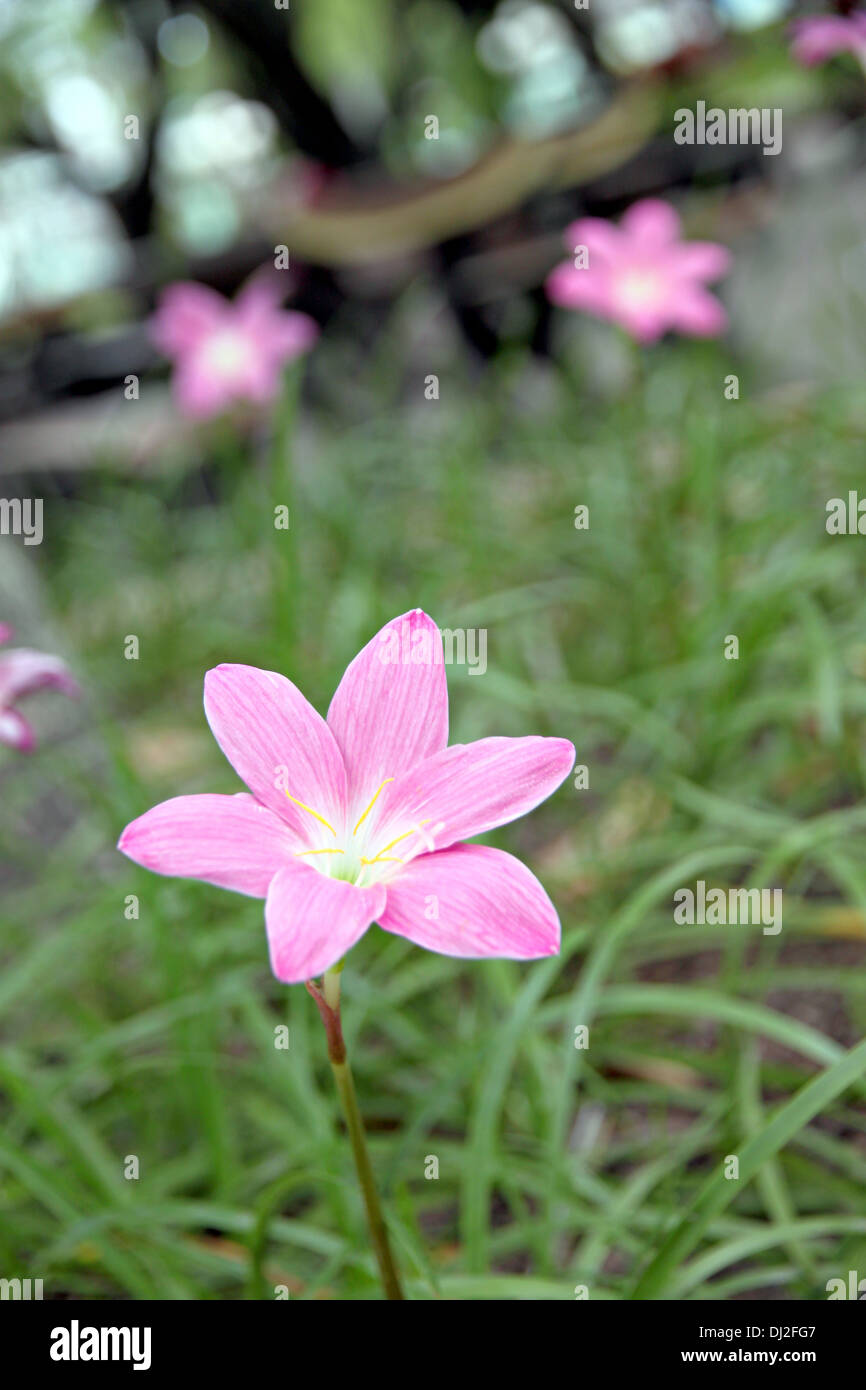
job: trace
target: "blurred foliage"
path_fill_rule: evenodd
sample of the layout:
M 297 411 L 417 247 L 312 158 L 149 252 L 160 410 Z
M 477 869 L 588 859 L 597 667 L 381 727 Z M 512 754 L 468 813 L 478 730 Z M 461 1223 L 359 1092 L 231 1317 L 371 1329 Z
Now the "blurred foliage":
M 375 1297 L 375 1283 L 313 1001 L 269 977 L 260 902 L 136 871 L 110 849 L 122 824 L 164 795 L 238 786 L 207 731 L 200 703 L 203 670 L 225 659 L 285 670 L 323 710 L 345 664 L 382 621 L 418 603 L 444 626 L 488 629 L 488 672 L 478 679 L 451 667 L 452 739 L 535 732 L 571 736 L 591 774 L 587 792 L 565 785 L 543 809 L 491 838 L 527 859 L 548 885 L 564 919 L 562 957 L 530 966 L 440 959 L 372 929 L 350 956 L 345 975 L 345 1023 L 401 1261 L 414 1297 L 567 1298 L 585 1281 L 593 1298 L 627 1298 L 689 1202 L 704 1202 L 693 1255 L 655 1268 L 653 1297 L 824 1296 L 824 1281 L 863 1260 L 866 1123 L 862 1086 L 820 1099 L 775 1139 L 773 1107 L 796 1096 L 820 1068 L 838 1090 L 865 1022 L 866 875 L 863 870 L 866 575 L 859 539 L 826 536 L 825 499 L 859 486 L 866 418 L 857 392 L 724 401 L 725 352 L 711 345 L 635 354 L 627 392 L 611 400 L 505 355 L 481 392 L 450 379 L 440 402 L 393 395 L 400 378 L 393 359 L 356 366 L 352 393 L 327 345 L 309 364 L 313 381 L 335 398 L 302 418 L 289 453 L 240 445 L 226 426 L 206 468 L 120 480 L 109 466 L 45 508 L 54 543 L 40 558 L 50 601 L 88 690 L 87 736 L 50 745 L 4 772 L 3 860 L 16 866 L 4 929 L 0 1247 L 5 1268 L 38 1268 L 48 1291 L 80 1297 L 234 1298 L 287 1282 L 293 1297 Z M 784 932 L 673 925 L 672 892 L 696 879 L 784 887 Z M 721 1161 L 752 1137 L 758 1179 L 712 1188 Z M 273 532 L 269 518 L 291 469 L 296 480 L 291 533 Z M 300 576 L 285 618 L 287 543 Z M 141 660 L 123 661 L 123 636 L 140 636 Z M 140 1181 L 120 1176 L 128 1153 L 141 1157 Z M 727 633 L 740 635 L 740 660 L 722 658 Z M 591 1025 L 591 1049 L 575 1051 L 574 1028 Z M 590 506 L 590 530 L 573 529 L 576 504 Z M 290 1050 L 274 1050 L 274 1027 L 289 1024 Z M 439 1181 L 423 1179 L 426 1155 L 440 1157 Z M 125 895 L 135 892 L 141 918 L 124 920 Z
M 866 1260 L 864 1036 L 866 573 L 859 538 L 826 535 L 826 500 L 860 487 L 866 420 L 854 346 L 821 387 L 804 385 L 862 302 L 857 185 L 863 86 L 844 65 L 808 74 L 789 63 L 777 0 L 594 3 L 588 16 L 565 4 L 298 0 L 287 15 L 270 4 L 0 0 L 0 310 L 14 313 L 2 399 L 40 463 L 60 442 L 63 466 L 39 475 L 49 543 L 24 559 L 33 621 L 53 626 L 88 694 L 31 760 L 3 760 L 0 858 L 4 897 L 0 1016 L 0 1263 L 44 1278 L 48 1297 L 265 1298 L 281 1282 L 298 1298 L 376 1297 L 377 1287 L 314 1006 L 303 990 L 278 986 L 267 967 L 261 903 L 137 870 L 113 850 L 122 825 L 165 796 L 239 786 L 206 729 L 201 676 L 220 660 L 284 670 L 323 711 L 346 663 L 387 618 L 419 604 L 444 628 L 486 628 L 489 666 L 483 678 L 449 668 L 453 740 L 544 732 L 573 738 L 590 778 L 490 839 L 524 857 L 547 884 L 564 920 L 562 956 L 532 965 L 441 959 L 373 929 L 349 956 L 344 1023 L 400 1261 L 414 1297 L 571 1299 L 579 1282 L 596 1298 L 825 1297 L 825 1281 Z M 182 429 L 149 369 L 143 322 L 163 280 L 196 272 L 227 290 L 270 250 L 255 219 L 278 188 L 280 218 L 334 189 L 349 207 L 307 228 L 314 267 L 297 278 L 328 330 L 308 364 L 301 415 Z M 554 331 L 536 292 L 569 217 L 673 186 L 694 233 L 740 242 L 729 296 L 738 346 L 690 343 L 637 352 L 606 328 L 557 316 Z M 797 185 L 754 150 L 680 165 L 652 137 L 682 101 L 753 102 L 757 92 L 792 116 L 828 116 L 839 139 L 820 142 L 821 181 Z M 696 881 L 784 888 L 784 932 L 674 925 L 672 893 Z M 803 271 L 810 197 L 840 255 L 823 278 Z M 143 372 L 142 400 L 99 414 L 128 369 Z M 403 222 L 369 207 L 368 190 L 395 178 Z M 498 200 L 444 180 L 478 161 Z M 451 217 L 419 226 L 414 181 L 427 177 L 430 206 Z M 393 264 L 357 267 L 407 225 Z M 758 393 L 776 360 L 800 383 Z M 490 360 L 485 372 L 450 329 L 455 321 Z M 720 1183 L 727 1154 L 743 1155 L 743 1182 Z M 291 505 L 291 532 L 273 530 L 274 503 Z M 429 365 L 440 374 L 441 400 L 423 399 Z M 122 659 L 126 634 L 139 636 L 140 661 Z M 123 139 L 123 118 L 139 114 L 140 140 Z M 422 139 L 428 114 L 439 115 L 441 141 Z M 126 1155 L 140 1156 L 140 1180 L 123 1180 Z M 730 371 L 740 373 L 740 399 L 722 396 Z M 289 1025 L 289 1051 L 274 1049 L 274 1028 Z M 576 505 L 589 506 L 590 529 L 574 530 Z M 729 633 L 740 637 L 739 661 L 722 656 Z M 440 1158 L 439 1181 L 424 1179 L 426 1155 Z M 62 404 L 38 415 L 39 392 Z

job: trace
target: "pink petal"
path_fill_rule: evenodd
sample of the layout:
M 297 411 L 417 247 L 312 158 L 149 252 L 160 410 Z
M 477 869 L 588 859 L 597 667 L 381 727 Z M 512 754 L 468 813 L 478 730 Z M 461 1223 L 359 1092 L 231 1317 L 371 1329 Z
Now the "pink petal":
M 340 751 L 329 727 L 290 680 L 277 673 L 241 664 L 223 664 L 206 673 L 204 703 L 209 724 L 224 754 L 255 797 L 290 825 L 307 844 L 336 843 L 334 836 L 315 816 L 324 817 L 336 833 L 346 821 L 346 776 Z M 299 800 L 312 810 L 307 812 L 296 804 Z
M 437 851 L 523 816 L 551 795 L 568 775 L 575 761 L 575 748 L 565 739 L 533 736 L 521 738 L 492 737 L 464 745 L 454 745 L 434 755 L 396 779 L 383 793 L 377 825 L 398 832 L 426 820 L 423 828 Z
M 658 341 L 671 325 L 670 310 L 668 303 L 641 306 L 633 305 L 618 307 L 610 316 L 620 323 L 631 336 L 641 343 L 648 344 Z
M 343 754 L 348 773 L 350 806 L 362 812 L 385 779 L 392 778 L 446 746 L 448 734 L 448 704 L 442 639 L 433 621 L 418 608 L 391 621 L 368 643 L 349 665 L 332 700 L 327 721 Z
M 11 624 L 4 623 L 0 623 L 0 644 L 4 643 L 9 640 L 14 636 L 14 629 Z
M 278 357 L 265 350 L 266 345 L 262 344 L 251 351 L 233 383 L 233 393 L 238 397 L 260 404 L 265 404 L 275 399 L 280 389 L 282 364 Z
M 148 869 L 164 875 L 197 879 L 250 896 L 265 898 L 272 878 L 284 865 L 296 862 L 293 857 L 300 843 L 285 824 L 248 794 L 228 795 L 204 794 L 177 797 L 159 804 L 129 824 L 120 837 L 117 847 L 135 862 Z
M 677 275 L 687 278 L 708 281 L 716 280 L 728 272 L 732 259 L 730 251 L 720 244 L 694 241 L 680 244 L 673 253 L 672 266 Z
M 363 889 L 347 882 L 330 878 L 303 862 L 296 860 L 276 875 L 268 891 L 265 914 L 271 964 L 275 976 L 284 983 L 300 983 L 316 977 L 339 962 L 384 910 L 387 895 L 382 883 Z
M 318 325 L 309 315 L 296 311 L 285 311 L 280 308 L 289 287 L 282 272 L 266 270 L 255 273 L 238 294 L 234 304 L 237 325 L 263 353 L 272 354 L 283 360 L 307 350 L 319 335 Z
M 169 357 L 174 357 L 192 350 L 211 334 L 224 326 L 231 309 L 230 303 L 215 291 L 203 285 L 191 282 L 178 282 L 167 287 L 160 298 L 156 312 L 150 323 L 151 337 L 158 348 Z
M 621 220 L 620 227 L 631 238 L 638 242 L 645 248 L 656 248 L 667 247 L 678 239 L 680 231 L 680 220 L 678 214 L 669 204 L 658 199 L 644 199 L 630 206 Z
M 575 270 L 574 259 L 576 248 L 586 246 L 588 254 L 588 269 L 615 264 L 626 245 L 620 229 L 613 223 L 597 217 L 584 217 L 567 226 L 564 238 L 565 244 L 571 255 L 570 264 Z
M 560 944 L 560 924 L 555 908 L 537 878 L 515 857 L 490 847 L 462 845 L 416 858 L 388 885 L 386 912 L 377 919 L 385 930 L 404 937 L 422 947 L 447 955 L 464 958 L 503 957 L 514 959 L 530 959 L 557 954 Z
M 250 327 L 254 329 L 267 324 L 279 312 L 290 285 L 284 272 L 266 267 L 254 273 L 240 289 L 234 301 L 234 309 L 239 323 L 245 328 Z
M 267 333 L 264 345 L 267 352 L 275 355 L 281 363 L 291 360 L 309 350 L 318 339 L 320 331 L 317 323 L 309 315 L 295 311 L 286 311 L 275 315 Z
M 52 688 L 71 696 L 80 695 L 80 688 L 63 661 L 56 656 L 24 648 L 8 650 L 0 656 L 0 705 L 9 705 L 21 698 L 43 689 Z
M 23 718 L 18 711 L 10 708 L 0 708 L 0 742 L 21 752 L 32 752 L 36 745 L 35 733 L 27 720 Z
M 851 16 L 807 16 L 793 22 L 789 29 L 793 37 L 792 53 L 796 60 L 807 66 L 813 66 L 824 62 L 839 53 L 847 51 L 862 53 L 866 47 L 866 16 L 859 12 Z
M 721 304 L 711 293 L 696 285 L 683 290 L 671 311 L 671 322 L 681 333 L 696 337 L 715 337 L 725 331 L 728 322 L 727 313 Z
M 191 419 L 204 420 L 218 415 L 232 403 L 236 394 L 223 376 L 209 369 L 193 355 L 182 359 L 175 369 L 172 380 L 172 390 L 180 413 Z
M 610 274 L 590 267 L 579 269 L 568 263 L 562 263 L 553 270 L 545 281 L 545 290 L 551 302 L 561 307 L 573 310 L 582 310 L 605 318 L 612 317 L 610 285 Z

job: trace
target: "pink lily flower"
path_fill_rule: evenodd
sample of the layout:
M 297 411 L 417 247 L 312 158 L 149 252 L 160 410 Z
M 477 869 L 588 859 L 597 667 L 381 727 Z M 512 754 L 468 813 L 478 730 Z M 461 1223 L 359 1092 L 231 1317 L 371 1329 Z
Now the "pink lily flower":
M 0 742 L 19 751 L 30 752 L 37 746 L 33 728 L 14 706 L 21 699 L 43 689 L 54 688 L 69 696 L 80 695 L 80 688 L 65 664 L 59 657 L 23 648 L 7 650 L 0 655 Z M 6 643 L 13 635 L 13 629 L 8 624 L 0 623 L 0 643 Z
M 245 665 L 223 664 L 206 673 L 204 709 L 219 746 L 250 791 L 233 795 L 187 795 L 163 802 L 129 824 L 118 847 L 138 864 L 162 874 L 194 878 L 265 900 L 265 921 L 273 973 L 286 984 L 308 981 L 336 965 L 374 923 L 429 950 L 457 957 L 530 959 L 558 953 L 561 927 L 553 905 L 536 877 L 510 853 L 461 842 L 525 814 L 550 795 L 569 773 L 576 753 L 568 740 L 542 737 L 494 738 L 448 747 L 448 703 L 441 636 L 429 616 L 416 609 L 390 622 L 352 661 L 338 686 L 325 721 L 285 676 Z
M 794 21 L 789 28 L 792 38 L 791 52 L 794 58 L 805 66 L 816 66 L 843 52 L 851 52 L 862 61 L 866 60 L 866 11 L 861 10 L 847 15 L 809 16 Z
M 642 344 L 656 341 L 668 330 L 695 337 L 716 336 L 724 330 L 728 322 L 723 307 L 704 285 L 722 276 L 730 266 L 730 253 L 722 245 L 706 242 L 687 242 L 680 240 L 681 221 L 673 208 L 661 200 L 647 199 L 631 205 L 617 226 L 601 218 L 581 218 L 566 229 L 565 242 L 571 251 L 585 246 L 587 263 L 579 268 L 572 260 L 561 263 L 549 275 L 544 286 L 551 301 L 562 307 L 587 312 L 599 318 L 617 323 Z
M 264 405 L 278 395 L 282 368 L 287 362 L 308 351 L 318 337 L 319 327 L 309 315 L 279 308 L 284 291 L 277 278 L 260 273 L 253 276 L 232 302 L 206 286 L 190 282 L 177 282 L 164 290 L 151 325 L 151 335 L 158 348 L 174 361 L 173 392 L 180 412 L 195 419 L 213 418 L 237 400 L 245 400 Z

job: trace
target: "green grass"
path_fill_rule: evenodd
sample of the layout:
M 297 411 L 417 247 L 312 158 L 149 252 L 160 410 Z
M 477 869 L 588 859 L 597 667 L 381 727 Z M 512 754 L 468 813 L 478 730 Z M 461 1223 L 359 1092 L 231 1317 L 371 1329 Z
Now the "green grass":
M 238 789 L 206 728 L 200 700 L 203 671 L 224 659 L 285 670 L 323 710 L 347 661 L 388 617 L 419 604 L 443 627 L 486 627 L 489 669 L 482 678 L 451 668 L 452 740 L 543 732 L 572 738 L 590 775 L 588 791 L 566 785 L 536 814 L 490 838 L 524 858 L 545 882 L 563 916 L 563 954 L 540 964 L 460 963 L 372 931 L 350 955 L 344 977 L 345 1031 L 398 1256 L 412 1297 L 572 1299 L 579 1284 L 594 1298 L 825 1297 L 825 1282 L 866 1261 L 866 1060 L 864 720 L 866 713 L 866 541 L 825 534 L 825 501 L 861 483 L 865 419 L 854 397 L 792 394 L 724 401 L 728 361 L 717 348 L 667 347 L 648 355 L 630 392 L 606 402 L 552 374 L 546 403 L 529 409 L 520 359 L 505 360 L 481 386 L 442 374 L 442 400 L 425 403 L 420 379 L 398 400 L 392 363 L 374 360 L 350 381 L 326 344 L 311 366 L 317 398 L 292 438 L 292 531 L 274 532 L 270 510 L 288 486 L 265 441 L 238 446 L 223 432 L 204 486 L 195 461 L 142 476 L 95 469 L 72 498 L 46 495 L 46 544 L 37 558 L 49 606 L 89 695 L 79 733 L 4 768 L 3 860 L 9 864 L 0 993 L 0 1256 L 3 1272 L 44 1278 L 47 1297 L 234 1299 L 288 1287 L 293 1299 L 379 1296 L 316 1008 L 303 989 L 280 987 L 267 968 L 261 903 L 140 872 L 112 849 L 122 825 L 158 800 L 185 791 Z M 672 893 L 696 880 L 784 888 L 784 930 L 775 938 L 748 927 L 675 926 Z M 573 529 L 576 504 L 590 505 L 589 531 Z M 139 636 L 140 660 L 123 659 L 125 635 Z M 726 1155 L 740 1156 L 739 1181 L 722 1176 Z M 723 659 L 726 635 L 739 636 L 739 661 Z M 274 1029 L 289 1026 L 290 1049 L 275 1050 Z M 439 1158 L 439 1180 L 424 1179 L 426 1156 Z M 135 893 L 141 916 L 125 920 L 125 896 Z M 128 1154 L 140 1161 L 138 1181 L 123 1178 Z M 579 1024 L 590 1026 L 588 1049 L 573 1046 Z

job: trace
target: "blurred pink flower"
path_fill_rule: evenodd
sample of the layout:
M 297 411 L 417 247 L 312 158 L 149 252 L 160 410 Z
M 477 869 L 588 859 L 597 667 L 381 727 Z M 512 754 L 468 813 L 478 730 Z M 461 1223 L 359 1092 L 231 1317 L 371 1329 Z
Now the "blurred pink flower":
M 159 873 L 194 878 L 263 899 L 272 970 L 283 983 L 307 981 L 335 965 L 373 923 L 430 950 L 457 957 L 530 959 L 558 953 L 561 930 L 556 912 L 542 885 L 520 861 L 498 849 L 459 842 L 521 817 L 550 795 L 569 773 L 576 755 L 569 741 L 547 737 L 491 738 L 448 748 L 448 704 L 441 635 L 429 617 L 417 609 L 393 620 L 352 660 L 335 694 L 325 722 L 288 678 L 245 665 L 220 665 L 205 676 L 205 711 L 215 738 L 250 793 L 183 796 L 161 803 L 127 826 L 118 847 L 136 862 Z
M 848 15 L 810 16 L 795 20 L 790 27 L 792 37 L 791 52 L 795 59 L 806 66 L 814 66 L 825 62 L 832 57 L 843 52 L 852 52 L 862 60 L 866 58 L 866 11 L 857 11 Z
M 180 411 L 191 418 L 213 418 L 238 399 L 263 404 L 277 397 L 283 365 L 311 348 L 319 333 L 318 325 L 308 315 L 279 308 L 284 291 L 277 277 L 259 272 L 251 278 L 232 302 L 206 286 L 190 282 L 172 283 L 163 293 L 151 324 L 151 335 L 158 348 L 174 361 L 173 390 Z
M 31 726 L 14 706 L 21 699 L 43 689 L 52 688 L 70 696 L 77 696 L 81 690 L 63 661 L 58 657 L 23 648 L 7 650 L 0 655 L 0 743 L 24 752 L 32 751 L 36 745 L 35 735 Z M 0 644 L 12 638 L 13 630 L 8 624 L 0 623 Z
M 559 264 L 546 279 L 546 292 L 553 303 L 569 309 L 581 310 L 603 319 L 617 322 L 639 341 L 647 344 L 658 339 L 668 330 L 695 337 L 715 336 L 725 329 L 728 319 L 720 303 L 704 286 L 727 272 L 731 260 L 727 248 L 711 242 L 687 242 L 680 240 L 680 219 L 672 207 L 663 201 L 648 198 L 631 205 L 617 226 L 606 220 L 590 217 L 580 219 L 567 228 L 564 240 L 576 259 Z M 586 248 L 586 264 L 577 266 L 578 248 Z

